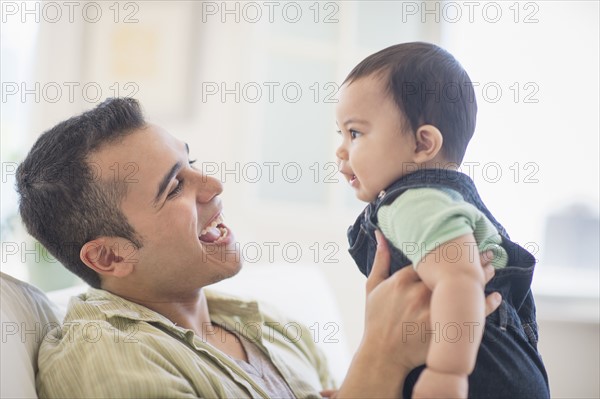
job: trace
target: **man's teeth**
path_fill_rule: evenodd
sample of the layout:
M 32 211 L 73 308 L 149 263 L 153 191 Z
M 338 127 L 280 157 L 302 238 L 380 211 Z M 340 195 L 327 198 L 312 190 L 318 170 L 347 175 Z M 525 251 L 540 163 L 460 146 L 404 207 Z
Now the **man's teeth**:
M 223 223 L 223 220 L 222 215 L 219 215 L 211 224 L 207 226 L 201 231 L 200 236 L 201 236 L 207 233 L 209 229 L 217 228 L 217 225 Z M 219 228 L 222 234 L 223 232 L 227 230 L 223 228 Z
M 219 243 L 223 241 L 228 235 L 228 231 L 227 229 L 223 227 L 220 227 L 218 228 L 221 234 L 219 238 L 215 241 L 215 243 Z

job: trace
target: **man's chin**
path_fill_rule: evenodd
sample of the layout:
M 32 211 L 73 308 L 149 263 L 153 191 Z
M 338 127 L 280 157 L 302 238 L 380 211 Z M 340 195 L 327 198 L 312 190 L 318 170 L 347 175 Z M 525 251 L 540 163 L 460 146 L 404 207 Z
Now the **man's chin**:
M 230 278 L 236 276 L 240 272 L 243 265 L 243 260 L 241 256 L 237 256 L 232 260 L 233 254 L 229 254 L 228 258 L 226 262 L 218 262 L 214 258 L 214 262 L 210 262 L 206 265 L 210 264 L 210 269 L 206 267 L 206 270 L 211 270 L 215 273 L 210 280 L 209 284 L 214 284 L 219 282 Z
M 231 273 L 218 273 L 217 275 L 213 276 L 212 280 L 206 286 L 210 285 L 215 284 L 233 277 L 237 275 L 241 269 L 241 263 L 237 269 L 231 271 Z
M 223 279 L 225 279 L 230 278 L 235 276 L 241 271 L 243 264 L 243 259 L 240 257 L 239 261 L 235 264 L 227 265 L 230 266 L 226 269 L 231 272 L 229 273 L 223 273 Z

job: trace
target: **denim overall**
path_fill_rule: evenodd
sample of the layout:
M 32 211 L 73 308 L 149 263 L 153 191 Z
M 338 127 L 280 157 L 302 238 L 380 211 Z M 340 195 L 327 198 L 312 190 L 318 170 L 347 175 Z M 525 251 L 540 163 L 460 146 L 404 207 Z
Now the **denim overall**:
M 376 250 L 376 241 L 374 232 L 377 227 L 377 212 L 380 206 L 389 204 L 407 189 L 427 187 L 436 188 L 449 188 L 461 194 L 465 200 L 479 209 L 495 226 L 502 238 L 502 246 L 508 254 L 509 259 L 506 267 L 495 271 L 495 276 L 485 287 L 486 295 L 495 291 L 500 292 L 503 299 L 499 308 L 486 319 L 483 338 L 478 353 L 474 371 L 469 377 L 469 398 L 550 398 L 547 374 L 537 348 L 538 334 L 535 316 L 535 306 L 530 286 L 536 260 L 528 251 L 510 240 L 505 230 L 490 213 L 480 198 L 473 182 L 467 175 L 453 170 L 441 169 L 423 169 L 404 176 L 383 191 L 376 200 L 369 204 L 348 230 L 349 251 L 362 273 L 368 276 L 371 270 Z M 391 253 L 391 273 L 409 265 L 409 259 L 386 239 Z M 424 366 L 420 366 L 410 372 L 405 381 L 403 394 L 404 398 L 410 398 L 415 383 Z M 430 334 L 433 340 L 433 330 Z

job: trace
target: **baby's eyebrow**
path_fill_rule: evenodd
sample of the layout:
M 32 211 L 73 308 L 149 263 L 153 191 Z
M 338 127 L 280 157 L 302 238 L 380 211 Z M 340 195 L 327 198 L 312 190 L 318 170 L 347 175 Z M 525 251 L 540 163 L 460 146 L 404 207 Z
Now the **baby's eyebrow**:
M 354 118 L 349 118 L 342 124 L 345 126 L 352 123 L 357 124 L 369 125 L 371 124 L 367 121 L 362 119 Z

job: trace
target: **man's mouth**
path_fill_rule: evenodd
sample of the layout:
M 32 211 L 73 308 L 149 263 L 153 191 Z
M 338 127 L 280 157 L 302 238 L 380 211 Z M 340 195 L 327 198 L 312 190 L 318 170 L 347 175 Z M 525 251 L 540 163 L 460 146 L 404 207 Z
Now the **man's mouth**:
M 229 231 L 227 227 L 223 223 L 223 219 L 220 213 L 212 222 L 201 231 L 198 237 L 201 242 L 205 243 L 209 243 L 218 244 L 222 242 L 228 237 Z

